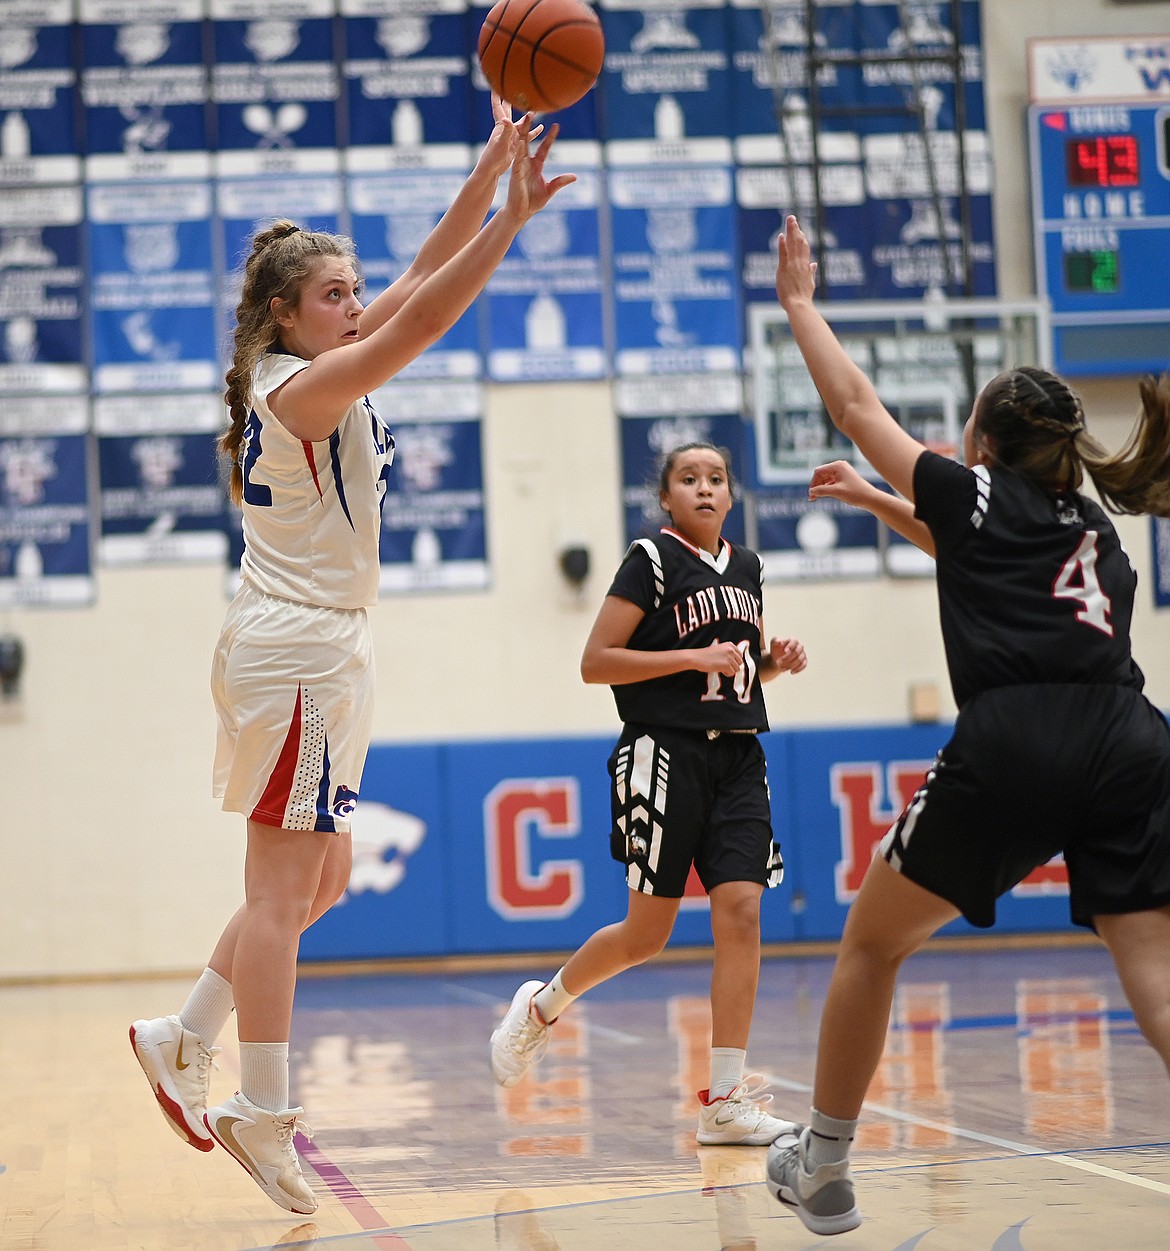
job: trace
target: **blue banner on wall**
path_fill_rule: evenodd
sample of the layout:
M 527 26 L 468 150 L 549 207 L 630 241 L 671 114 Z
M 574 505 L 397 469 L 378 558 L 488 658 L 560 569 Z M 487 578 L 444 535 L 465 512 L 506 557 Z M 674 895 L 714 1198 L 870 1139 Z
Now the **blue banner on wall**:
M 607 164 L 638 165 L 660 161 L 670 164 L 701 163 L 731 163 L 729 65 L 724 0 L 711 0 L 665 5 L 629 0 L 601 0 L 601 14 L 606 41 L 602 90 L 603 120 Z
M 409 268 L 423 243 L 458 194 L 468 171 L 461 167 L 455 170 L 398 171 L 353 175 L 345 180 L 353 234 L 367 285 L 365 302 L 372 300 Z M 478 305 L 473 304 L 437 342 L 395 376 L 403 380 L 479 378 L 482 369 L 478 325 Z
M 562 169 L 572 169 L 578 180 L 560 191 L 550 206 L 527 222 L 486 288 L 484 319 L 488 339 L 487 356 L 489 377 L 498 381 L 573 380 L 602 378 L 608 375 L 603 308 L 604 283 L 600 252 L 601 170 L 570 166 L 561 159 L 555 168 L 550 165 L 547 176 L 552 177 Z
M 380 587 L 383 592 L 449 589 L 481 589 L 489 584 L 481 427 L 482 395 L 477 383 L 411 384 L 391 381 L 371 397 L 395 438 L 395 457 L 382 510 Z
M 759 4 L 752 0 L 732 0 L 729 12 L 733 60 L 732 93 L 746 300 L 774 301 L 775 234 L 785 215 L 795 212 L 815 244 L 825 289 L 836 299 L 920 298 L 929 290 L 984 296 L 995 292 L 990 155 L 983 100 L 978 2 L 962 0 L 958 33 L 951 28 L 951 7 L 943 4 L 907 5 L 905 32 L 898 4 L 823 5 L 813 13 L 815 55 L 827 58 L 818 68 L 813 101 L 807 72 L 808 35 L 803 2 Z M 814 128 L 823 222 L 818 226 L 813 178 L 814 108 L 825 110 Z M 968 213 L 970 290 L 962 268 L 961 227 L 963 211 Z M 960 151 L 969 197 L 965 210 L 960 200 Z M 961 63 L 961 101 L 955 96 L 953 56 Z M 897 59 L 908 52 L 926 56 L 915 63 Z M 870 58 L 864 65 L 846 63 L 850 56 Z
M 79 606 L 91 603 L 94 597 L 91 554 L 93 509 L 90 496 L 91 469 L 88 401 L 82 396 L 8 397 L 0 414 L 0 608 L 19 606 Z
M 101 394 L 134 391 L 208 390 L 216 387 L 220 371 L 216 332 L 211 230 L 212 194 L 209 182 L 148 183 L 92 184 L 88 189 L 89 240 L 92 272 L 91 321 L 94 390 Z
M 0 73 L 0 186 L 73 183 L 79 180 L 81 169 L 80 147 L 74 122 L 77 115 L 76 72 L 71 51 L 73 0 L 12 0 L 4 5 Z
M 215 436 L 226 422 L 222 397 L 216 394 L 99 397 L 94 403 L 94 429 L 97 434 L 101 499 L 101 559 L 104 564 L 222 560 L 226 554 L 225 497 L 219 480 Z
M 613 241 L 613 295 L 616 330 L 616 365 L 618 374 L 677 373 L 734 370 L 738 367 L 741 345 L 731 168 L 709 166 L 612 169 L 608 175 Z
M 260 174 L 327 173 L 339 171 L 337 109 L 340 90 L 334 43 L 335 0 L 284 0 L 276 15 L 269 0 L 211 0 L 214 52 L 211 77 L 218 141 L 216 172 L 222 176 L 254 176 Z
M 0 391 L 9 394 L 82 392 L 86 387 L 82 329 L 84 272 L 81 254 L 82 195 L 79 187 L 37 187 L 0 190 Z
M 1153 516 L 1150 520 L 1151 532 L 1151 546 L 1153 561 L 1153 572 L 1154 602 L 1156 607 L 1170 607 L 1170 520 Z
M 336 233 L 340 228 L 342 209 L 342 189 L 340 177 L 333 175 L 300 175 L 281 178 L 261 177 L 219 179 L 215 185 L 216 219 L 226 270 L 225 278 L 219 288 L 219 323 L 227 329 L 233 325 L 234 311 L 239 299 L 243 268 L 250 254 L 252 237 L 276 219 L 289 218 L 305 229 Z M 226 333 L 220 341 L 227 342 Z
M 470 61 L 465 0 L 421 0 L 404 6 L 400 0 L 342 0 L 344 39 L 344 72 L 349 125 L 345 164 L 349 172 L 428 168 L 466 168 L 470 157 Z
M 171 0 L 167 3 L 128 4 L 125 0 L 80 0 L 82 57 L 81 93 L 85 111 L 86 154 L 84 171 L 88 180 L 116 181 L 143 178 L 210 177 L 211 165 L 208 125 L 208 72 L 204 62 L 203 35 L 204 0 Z

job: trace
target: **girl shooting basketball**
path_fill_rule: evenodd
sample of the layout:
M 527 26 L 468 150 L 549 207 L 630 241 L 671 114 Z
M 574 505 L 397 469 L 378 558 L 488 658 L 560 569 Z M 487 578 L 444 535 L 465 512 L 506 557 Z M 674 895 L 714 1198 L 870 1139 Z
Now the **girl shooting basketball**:
M 448 330 L 480 292 L 521 228 L 572 176 L 545 181 L 543 171 L 557 128 L 531 153 L 532 116 L 513 123 L 510 108 L 493 99 L 495 128 L 474 170 L 406 273 L 365 308 L 351 241 L 282 221 L 256 234 L 244 274 L 226 393 L 232 421 L 220 444 L 231 461 L 231 493 L 243 511 L 242 585 L 227 614 L 213 661 L 212 687 L 219 722 L 214 782 L 225 809 L 246 817 L 245 903 L 227 925 L 204 972 L 178 1015 L 136 1021 L 130 1031 L 134 1052 L 172 1129 L 200 1151 L 223 1146 L 280 1207 L 309 1214 L 318 1206 L 292 1145 L 301 1109 L 289 1107 L 288 1044 L 300 934 L 336 901 L 348 883 L 351 858 L 350 815 L 357 799 L 373 716 L 372 650 L 367 612 L 378 593 L 380 512 L 395 443 L 367 397 Z M 235 1006 L 240 1043 L 241 1092 L 218 1107 L 207 1108 L 212 1046 Z M 512 167 L 504 206 L 484 224 L 499 178 Z

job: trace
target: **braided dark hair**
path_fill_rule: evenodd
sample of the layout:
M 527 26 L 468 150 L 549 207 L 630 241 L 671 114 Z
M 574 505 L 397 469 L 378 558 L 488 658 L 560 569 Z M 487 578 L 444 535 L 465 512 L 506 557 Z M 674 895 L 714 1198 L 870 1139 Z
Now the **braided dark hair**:
M 1054 493 L 1080 489 L 1087 471 L 1103 503 L 1116 513 L 1170 515 L 1170 373 L 1143 379 L 1139 387 L 1144 409 L 1123 449 L 1111 455 L 1087 430 L 1080 398 L 1056 375 L 1036 367 L 1022 367 L 999 374 L 984 389 L 977 404 L 974 432 L 976 443 L 993 453 L 995 459 Z

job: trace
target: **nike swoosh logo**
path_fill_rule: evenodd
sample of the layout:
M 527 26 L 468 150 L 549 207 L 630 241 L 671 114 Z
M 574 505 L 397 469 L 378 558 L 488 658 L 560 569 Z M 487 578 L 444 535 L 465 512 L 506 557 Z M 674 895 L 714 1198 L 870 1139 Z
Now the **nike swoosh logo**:
M 175 1063 L 178 1070 L 182 1071 L 189 1067 L 189 1062 L 184 1062 L 183 1057 L 183 1048 L 185 1036 L 182 1032 L 181 1034 Z
M 230 1152 L 254 1174 L 258 1175 L 259 1171 L 252 1157 L 239 1142 L 234 1131 L 234 1127 L 242 1122 L 243 1118 L 235 1117 L 227 1117 L 220 1120 L 215 1126 L 216 1132 Z

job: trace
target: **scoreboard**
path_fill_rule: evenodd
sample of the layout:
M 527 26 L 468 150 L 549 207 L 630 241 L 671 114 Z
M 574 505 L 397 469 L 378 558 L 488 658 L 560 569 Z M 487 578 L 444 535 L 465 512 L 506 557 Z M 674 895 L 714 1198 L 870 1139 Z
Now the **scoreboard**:
M 1051 300 L 1054 365 L 1058 372 L 1073 375 L 1106 375 L 1157 372 L 1170 368 L 1170 103 L 1133 102 L 1030 106 L 1029 124 L 1034 241 L 1038 291 Z

